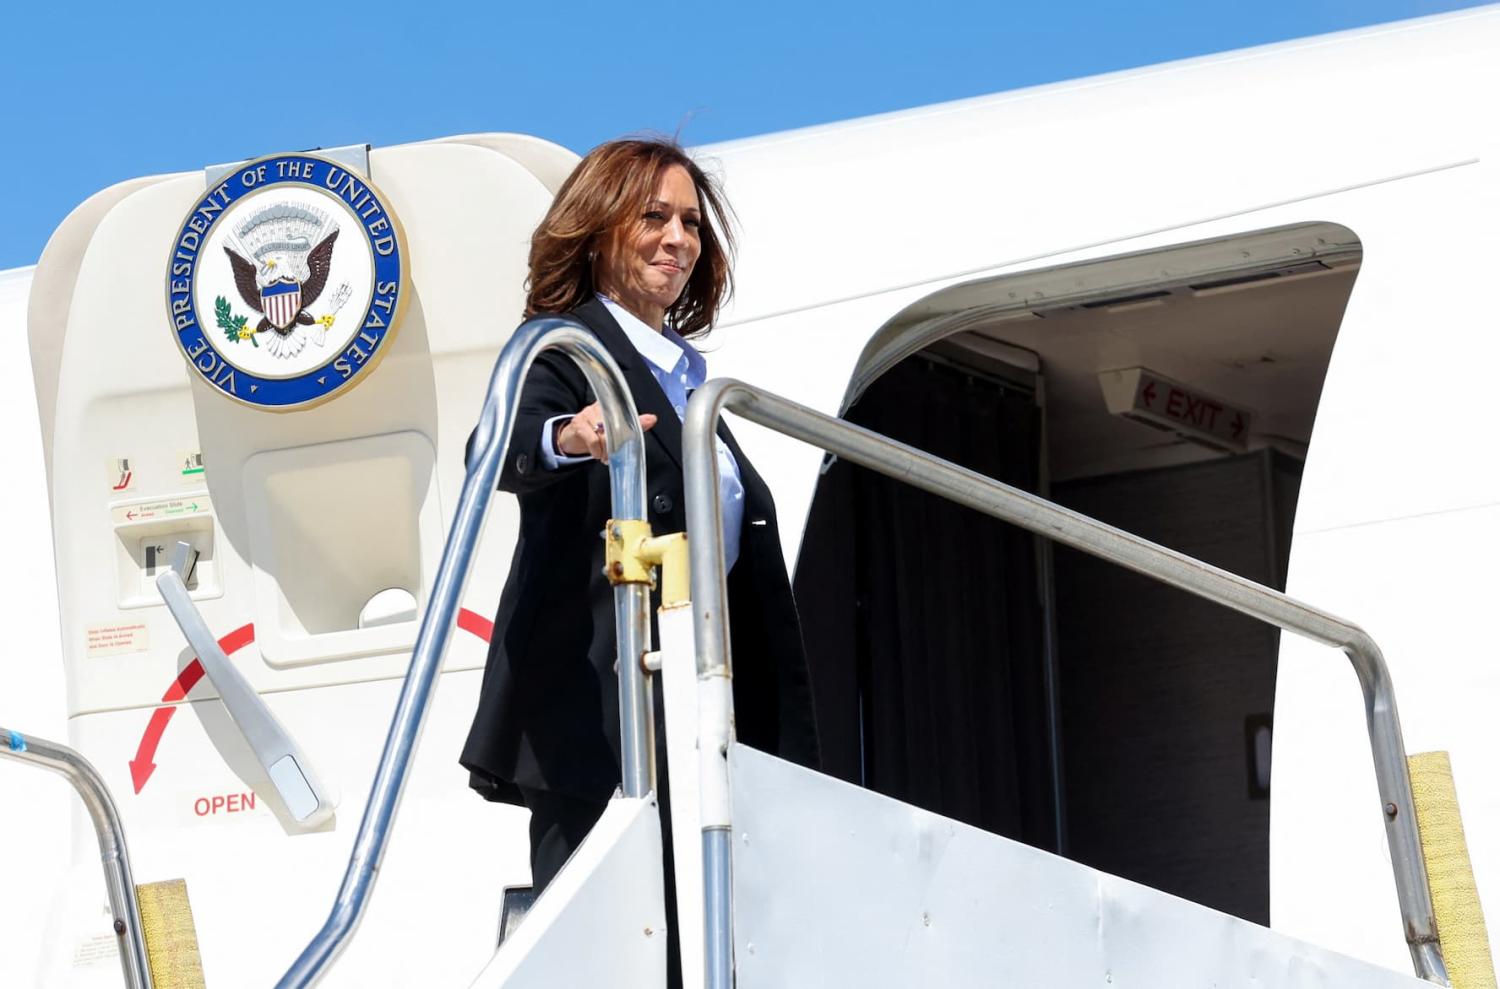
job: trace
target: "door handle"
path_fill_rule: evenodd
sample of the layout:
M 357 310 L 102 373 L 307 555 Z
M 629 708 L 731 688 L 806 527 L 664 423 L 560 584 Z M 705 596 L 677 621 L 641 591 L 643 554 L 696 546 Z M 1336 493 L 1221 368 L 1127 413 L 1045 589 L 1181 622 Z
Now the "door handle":
M 325 823 L 333 815 L 333 804 L 301 748 L 240 671 L 227 658 L 189 594 L 185 582 L 199 554 L 187 542 L 179 541 L 174 549 L 170 566 L 156 576 L 156 584 L 168 609 L 218 693 L 226 710 L 253 752 L 285 809 L 301 828 L 312 830 Z

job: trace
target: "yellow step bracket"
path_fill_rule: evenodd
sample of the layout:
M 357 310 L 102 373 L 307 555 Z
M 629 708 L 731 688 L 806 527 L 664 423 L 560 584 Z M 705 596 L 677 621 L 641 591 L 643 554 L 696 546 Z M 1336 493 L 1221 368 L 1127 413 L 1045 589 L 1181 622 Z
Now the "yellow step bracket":
M 1464 835 L 1449 755 L 1445 750 L 1409 756 L 1408 762 L 1420 838 L 1445 966 L 1454 989 L 1497 989 L 1496 977 L 1477 888 Z
M 206 989 L 195 926 L 184 880 L 178 879 L 137 885 L 136 890 L 148 960 L 155 989 Z

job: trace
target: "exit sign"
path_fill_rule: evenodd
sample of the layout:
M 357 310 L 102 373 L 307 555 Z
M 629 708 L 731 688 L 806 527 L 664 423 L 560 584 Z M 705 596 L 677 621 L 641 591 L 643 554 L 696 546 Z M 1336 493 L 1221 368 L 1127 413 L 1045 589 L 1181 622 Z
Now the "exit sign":
M 1145 368 L 1135 367 L 1098 373 L 1109 412 L 1177 433 L 1187 439 L 1224 450 L 1239 452 L 1246 450 L 1253 416 L 1251 412 Z

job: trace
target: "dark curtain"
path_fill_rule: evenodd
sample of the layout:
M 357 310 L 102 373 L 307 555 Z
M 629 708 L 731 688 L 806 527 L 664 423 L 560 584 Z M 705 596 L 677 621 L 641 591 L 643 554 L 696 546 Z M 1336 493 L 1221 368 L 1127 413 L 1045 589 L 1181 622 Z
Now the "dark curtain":
M 1050 848 L 1053 830 L 1042 672 L 1042 618 L 1034 538 L 1020 530 L 864 469 L 836 461 L 820 480 L 803 543 L 794 587 L 804 625 L 828 772 L 894 797 L 997 833 Z M 848 413 L 848 420 L 1026 490 L 1037 488 L 1039 417 L 1032 393 L 917 356 L 904 362 L 877 381 Z

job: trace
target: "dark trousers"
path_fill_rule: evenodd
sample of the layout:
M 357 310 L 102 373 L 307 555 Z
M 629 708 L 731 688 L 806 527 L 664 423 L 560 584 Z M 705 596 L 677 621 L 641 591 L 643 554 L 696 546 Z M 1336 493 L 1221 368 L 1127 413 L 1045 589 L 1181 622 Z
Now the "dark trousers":
M 531 812 L 530 831 L 532 882 L 534 895 L 539 896 L 578 847 L 604 812 L 607 803 L 588 800 L 523 786 L 519 787 L 526 805 Z
M 532 815 L 530 826 L 531 858 L 534 894 L 539 896 L 579 846 L 605 810 L 606 802 L 598 802 L 520 786 L 523 799 Z M 667 926 L 668 989 L 681 989 L 683 983 L 680 966 L 674 866 L 669 797 L 665 769 L 665 753 L 658 764 L 658 800 L 663 847 L 665 911 Z

